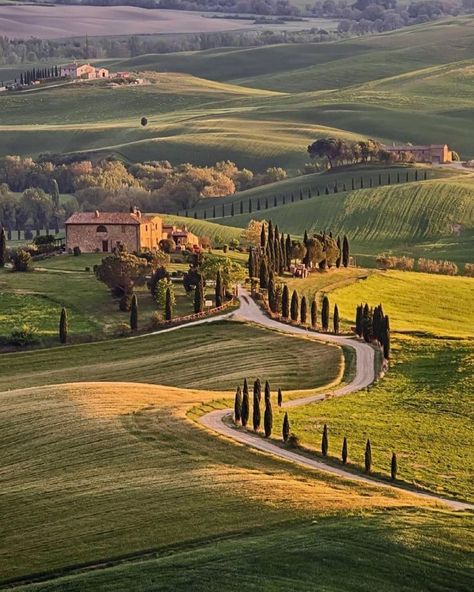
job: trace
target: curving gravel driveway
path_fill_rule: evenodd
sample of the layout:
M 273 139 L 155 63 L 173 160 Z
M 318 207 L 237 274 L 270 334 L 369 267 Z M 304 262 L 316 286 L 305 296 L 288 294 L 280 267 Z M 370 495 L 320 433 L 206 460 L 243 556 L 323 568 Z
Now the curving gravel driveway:
M 229 409 L 211 411 L 197 420 L 205 427 L 227 437 L 261 451 L 298 464 L 302 466 L 315 469 L 351 480 L 390 489 L 400 490 L 418 497 L 439 502 L 455 510 L 474 510 L 474 505 L 468 503 L 451 500 L 427 493 L 412 491 L 362 475 L 355 474 L 338 467 L 334 467 L 316 459 L 306 457 L 302 455 L 277 445 L 250 432 L 235 428 L 223 421 L 232 416 L 233 410 Z M 282 332 L 300 335 L 321 341 L 329 342 L 350 347 L 356 352 L 356 374 L 351 382 L 331 392 L 331 396 L 341 396 L 365 388 L 375 380 L 375 367 L 374 350 L 371 346 L 351 338 L 321 333 L 310 332 L 302 328 L 284 324 L 272 319 L 265 315 L 245 290 L 241 288 L 240 295 L 241 306 L 237 311 L 225 316 L 250 321 L 269 328 L 276 329 Z M 288 408 L 326 399 L 326 394 L 322 393 L 285 402 L 283 406 Z

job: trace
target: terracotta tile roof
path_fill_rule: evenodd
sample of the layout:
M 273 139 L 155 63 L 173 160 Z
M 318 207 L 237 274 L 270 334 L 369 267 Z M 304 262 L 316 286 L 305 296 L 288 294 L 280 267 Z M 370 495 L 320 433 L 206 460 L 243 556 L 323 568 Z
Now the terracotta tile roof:
M 73 214 L 66 220 L 65 224 L 110 224 L 137 225 L 150 222 L 156 217 L 142 214 L 140 218 L 136 214 L 120 212 L 78 212 Z

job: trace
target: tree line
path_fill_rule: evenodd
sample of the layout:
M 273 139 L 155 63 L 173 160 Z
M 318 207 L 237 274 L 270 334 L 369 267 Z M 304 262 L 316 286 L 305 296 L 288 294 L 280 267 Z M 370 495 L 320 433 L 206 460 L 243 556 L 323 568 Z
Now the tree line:
M 43 80 L 57 79 L 61 76 L 61 72 L 57 65 L 56 66 L 41 68 L 33 68 L 20 73 L 19 77 L 15 79 L 15 83 L 19 83 L 22 87 L 24 85 L 26 86 L 31 84 L 36 81 Z
M 318 196 L 333 194 L 361 189 L 404 183 L 428 179 L 428 171 L 415 169 L 414 171 L 380 173 L 373 176 L 352 176 L 350 180 L 341 182 L 337 180 L 333 183 L 313 186 L 309 188 L 301 188 L 287 194 L 277 194 L 238 200 L 227 203 L 213 203 L 208 206 L 202 201 L 198 202 L 199 209 L 189 210 L 191 209 L 177 210 L 175 214 L 198 219 L 216 219 L 244 214 L 249 214 L 308 199 Z
M 390 323 L 389 316 L 384 314 L 383 308 L 381 304 L 371 307 L 366 303 L 362 304 L 356 306 L 355 331 L 359 338 L 363 338 L 366 343 L 376 343 L 382 348 L 384 359 L 387 360 L 390 358 Z

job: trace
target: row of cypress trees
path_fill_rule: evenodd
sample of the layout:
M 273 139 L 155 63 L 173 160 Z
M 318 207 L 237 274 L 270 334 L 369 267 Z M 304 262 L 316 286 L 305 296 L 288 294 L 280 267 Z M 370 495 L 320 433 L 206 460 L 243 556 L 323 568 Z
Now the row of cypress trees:
M 367 439 L 364 454 L 364 470 L 368 475 L 372 469 L 372 448 L 370 439 Z M 324 425 L 321 442 L 321 452 L 324 457 L 328 456 L 329 445 L 328 428 L 326 423 Z M 392 452 L 390 468 L 392 480 L 396 480 L 398 471 L 398 464 L 396 452 Z M 348 460 L 348 444 L 347 437 L 344 437 L 341 453 L 341 461 L 343 465 L 346 465 Z
M 239 201 L 228 204 L 223 203 L 218 207 L 214 204 L 210 210 L 204 209 L 202 212 L 202 219 L 222 218 L 274 208 L 306 199 L 310 199 L 315 196 L 334 194 L 341 192 L 354 191 L 358 189 L 371 188 L 384 185 L 398 184 L 411 181 L 408 169 L 403 177 L 401 171 L 397 171 L 396 175 L 389 172 L 385 179 L 381 172 L 377 177 L 370 177 L 366 180 L 362 175 L 360 178 L 352 177 L 350 182 L 340 182 L 336 181 L 333 185 L 317 186 L 304 191 L 301 188 L 298 193 L 276 195 Z M 428 177 L 426 169 L 421 176 L 421 172 L 415 169 L 412 181 L 427 180 Z M 195 219 L 199 219 L 199 211 L 195 210 L 192 215 Z M 189 210 L 185 210 L 184 215 L 188 218 L 190 214 Z M 178 210 L 177 215 L 181 214 Z
M 383 308 L 381 303 L 373 308 L 366 303 L 356 306 L 356 312 L 355 329 L 358 336 L 368 343 L 375 342 L 379 344 L 383 351 L 384 358 L 388 360 L 390 356 L 390 323 L 389 316 L 384 314 Z
M 249 424 L 250 418 L 250 397 L 247 379 L 245 377 L 242 390 L 240 386 L 237 387 L 234 402 L 234 420 L 236 424 L 241 424 L 244 428 Z M 257 433 L 260 429 L 262 421 L 261 412 L 261 406 L 262 388 L 260 379 L 258 378 L 254 381 L 253 388 L 252 426 Z M 273 428 L 273 416 L 270 386 L 267 380 L 264 386 L 264 408 L 263 425 L 265 437 L 270 438 Z M 278 389 L 277 402 L 278 406 L 281 407 L 283 397 L 281 389 Z
M 58 66 L 54 66 L 50 68 L 34 68 L 30 70 L 20 73 L 20 77 L 19 81 L 20 85 L 28 85 L 38 80 L 42 80 L 56 78 L 60 78 L 60 70 Z

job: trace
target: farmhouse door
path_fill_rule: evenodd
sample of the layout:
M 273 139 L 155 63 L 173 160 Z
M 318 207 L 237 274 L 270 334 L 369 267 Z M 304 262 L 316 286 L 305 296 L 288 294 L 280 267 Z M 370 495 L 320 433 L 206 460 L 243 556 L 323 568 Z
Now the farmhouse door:
M 102 243 L 102 248 L 103 252 L 108 252 L 108 240 L 103 240 Z

